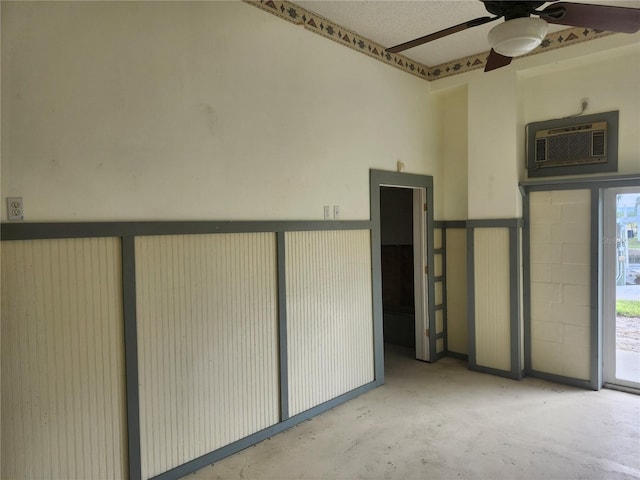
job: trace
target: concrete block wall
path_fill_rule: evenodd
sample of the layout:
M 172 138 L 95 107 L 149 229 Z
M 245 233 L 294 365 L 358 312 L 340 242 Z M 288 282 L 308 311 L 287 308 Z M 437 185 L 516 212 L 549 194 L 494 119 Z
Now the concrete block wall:
M 536 371 L 589 381 L 590 375 L 590 328 L 591 318 L 590 279 L 591 257 L 590 247 L 591 209 L 591 195 L 589 189 L 540 192 L 531 192 L 530 197 L 530 232 L 531 332 L 531 368 Z

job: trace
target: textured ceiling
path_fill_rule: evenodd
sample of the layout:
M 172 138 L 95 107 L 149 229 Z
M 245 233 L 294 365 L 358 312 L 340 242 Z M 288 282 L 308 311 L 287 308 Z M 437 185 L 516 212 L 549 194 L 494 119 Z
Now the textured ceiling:
M 475 0 L 457 0 L 441 1 L 435 0 L 391 1 L 369 0 L 293 0 L 294 3 L 310 11 L 314 12 L 375 42 L 388 47 L 476 18 L 489 15 L 481 1 Z M 403 51 L 402 55 L 428 66 L 437 65 L 489 50 L 489 45 L 486 39 L 487 33 L 497 22 L 487 24 L 466 30 L 409 50 Z M 605 1 L 581 0 L 580 3 L 593 3 L 640 8 L 640 1 Z M 555 32 L 569 27 L 550 25 L 549 32 Z

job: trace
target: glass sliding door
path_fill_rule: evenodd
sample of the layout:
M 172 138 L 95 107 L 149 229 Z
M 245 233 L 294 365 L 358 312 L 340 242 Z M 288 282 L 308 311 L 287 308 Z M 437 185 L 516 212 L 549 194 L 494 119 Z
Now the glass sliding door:
M 603 374 L 605 385 L 627 388 L 640 391 L 640 241 L 638 237 L 640 220 L 640 187 L 606 189 L 604 195 L 603 275 L 604 292 L 603 305 Z

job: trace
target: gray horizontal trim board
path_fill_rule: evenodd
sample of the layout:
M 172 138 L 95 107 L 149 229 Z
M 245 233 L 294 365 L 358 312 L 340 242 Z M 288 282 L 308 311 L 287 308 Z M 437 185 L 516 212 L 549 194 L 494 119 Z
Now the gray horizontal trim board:
M 375 381 L 373 381 L 339 396 L 272 426 L 262 430 L 186 463 L 154 477 L 151 480 L 176 480 L 207 466 L 219 461 L 226 457 L 252 446 L 274 435 L 290 428 L 319 414 L 327 411 L 341 404 L 367 392 L 373 389 L 377 386 Z
M 596 176 L 567 179 L 558 179 L 534 181 L 521 181 L 519 185 L 529 191 L 558 190 L 570 189 L 591 188 L 593 187 L 598 188 L 621 187 L 638 185 L 640 181 L 640 174 L 631 174 L 627 175 Z
M 522 219 L 518 218 L 511 219 L 482 219 L 468 220 L 466 223 L 467 228 L 507 228 L 520 227 L 522 224 Z
M 516 380 L 521 380 L 521 376 L 520 372 L 516 372 L 508 371 L 481 366 L 470 362 L 468 367 L 470 370 L 502 377 L 511 379 Z
M 468 356 L 469 355 L 465 354 L 451 351 L 447 351 L 446 354 L 448 356 L 452 358 L 464 361 L 468 361 Z
M 443 351 L 435 354 L 435 356 L 436 360 L 440 360 L 447 357 L 448 355 L 446 351 L 446 350 Z
M 433 188 L 433 177 L 424 175 L 394 172 L 392 171 L 376 170 L 372 169 L 370 172 L 370 179 L 382 186 L 402 187 L 423 188 Z
M 449 229 L 462 228 L 466 228 L 467 226 L 467 221 L 465 220 L 456 220 L 454 221 L 444 221 L 444 228 Z
M 613 384 L 606 382 L 602 385 L 606 388 L 620 391 L 633 394 L 640 395 L 640 389 L 638 389 L 631 387 L 614 384 Z
M 560 384 L 562 384 L 580 388 L 587 389 L 597 390 L 597 388 L 594 388 L 589 380 L 584 380 L 553 374 L 528 369 L 526 373 L 528 376 Z
M 434 229 L 440 229 L 445 227 L 445 221 L 434 221 Z
M 358 230 L 371 229 L 371 220 L 356 220 L 352 221 L 238 221 L 138 222 L 88 222 L 66 223 L 1 223 L 1 240 L 55 239 L 68 238 L 135 236 L 191 234 L 233 233 L 276 232 L 301 231 L 350 230 Z

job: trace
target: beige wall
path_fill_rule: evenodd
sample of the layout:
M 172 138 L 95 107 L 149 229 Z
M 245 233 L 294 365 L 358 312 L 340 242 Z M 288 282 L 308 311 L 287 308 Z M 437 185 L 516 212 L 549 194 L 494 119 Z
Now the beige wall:
M 509 67 L 487 73 L 476 71 L 431 82 L 431 92 L 439 98 L 450 98 L 453 91 L 466 91 L 467 125 L 463 127 L 464 109 L 457 115 L 440 115 L 443 138 L 455 138 L 454 130 L 461 138 L 466 136 L 468 172 L 468 219 L 515 218 L 522 215 L 521 197 L 516 184 L 525 179 L 525 159 L 524 130 L 527 123 L 567 116 L 579 112 L 581 98 L 589 98 L 589 113 L 620 109 L 619 173 L 640 173 L 640 139 L 637 134 L 640 129 L 640 89 L 637 82 L 640 77 L 640 34 L 618 34 L 537 55 L 515 59 Z M 452 171 L 444 164 L 444 184 L 449 187 L 459 171 Z M 451 197 L 445 194 L 447 219 L 452 219 L 447 212 L 462 210 L 449 205 Z
M 436 97 L 440 124 L 439 155 L 442 161 L 443 175 L 443 187 L 444 219 L 449 220 L 466 220 L 468 216 L 468 122 L 467 108 L 468 100 L 466 85 L 439 92 Z
M 369 219 L 369 168 L 395 170 L 397 159 L 405 163 L 407 172 L 436 175 L 436 190 L 440 191 L 434 117 L 428 83 L 282 20 L 243 2 L 2 2 L 2 196 L 24 196 L 26 221 L 225 219 L 323 219 L 323 205 L 341 205 L 342 219 Z
M 622 174 L 640 173 L 640 90 L 640 40 L 636 45 L 613 52 L 608 56 L 586 65 L 576 65 L 564 70 L 558 71 L 535 73 L 522 79 L 522 88 L 525 114 L 524 119 L 525 123 L 563 117 L 579 112 L 581 99 L 588 98 L 589 104 L 586 114 L 619 110 L 619 133 L 618 172 Z

